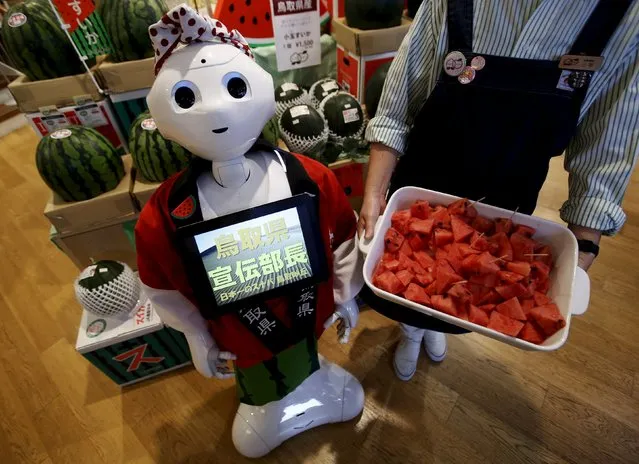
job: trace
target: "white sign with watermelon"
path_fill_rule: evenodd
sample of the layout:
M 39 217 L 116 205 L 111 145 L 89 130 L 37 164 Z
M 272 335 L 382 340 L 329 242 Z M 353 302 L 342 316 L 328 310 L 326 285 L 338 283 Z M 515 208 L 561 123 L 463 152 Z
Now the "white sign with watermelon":
M 298 0 L 292 1 L 270 0 L 272 13 L 278 72 L 319 65 L 321 61 L 319 0 Z

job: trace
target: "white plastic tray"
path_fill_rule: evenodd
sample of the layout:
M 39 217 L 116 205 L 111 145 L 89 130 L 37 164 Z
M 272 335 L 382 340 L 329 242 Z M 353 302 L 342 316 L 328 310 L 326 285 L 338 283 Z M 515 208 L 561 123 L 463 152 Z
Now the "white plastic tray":
M 513 218 L 513 222 L 536 228 L 535 239 L 551 247 L 555 263 L 554 268 L 550 275 L 551 282 L 549 295 L 557 305 L 566 322 L 565 327 L 546 340 L 543 344 L 537 345 L 455 317 L 405 299 L 382 290 L 373 285 L 372 278 L 376 266 L 384 253 L 384 234 L 391 226 L 391 216 L 395 211 L 409 208 L 416 200 L 426 200 L 432 205 L 448 205 L 460 198 L 451 195 L 414 187 L 405 187 L 398 190 L 391 196 L 384 214 L 379 219 L 376 225 L 376 233 L 371 241 L 360 241 L 360 249 L 366 256 L 364 267 L 365 282 L 377 296 L 419 312 L 525 350 L 550 351 L 558 349 L 567 341 L 572 315 L 581 315 L 587 310 L 590 293 L 590 281 L 585 271 L 578 267 L 578 250 L 576 238 L 567 227 L 541 218 L 517 213 Z M 513 212 L 478 202 L 475 206 L 480 215 L 490 219 L 513 216 Z

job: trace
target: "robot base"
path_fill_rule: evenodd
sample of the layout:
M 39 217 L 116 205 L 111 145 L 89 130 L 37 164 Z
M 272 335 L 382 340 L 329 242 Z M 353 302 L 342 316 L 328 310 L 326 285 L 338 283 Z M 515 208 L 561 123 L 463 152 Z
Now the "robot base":
M 323 424 L 348 421 L 354 418 L 363 410 L 364 400 L 364 391 L 358 380 L 344 369 L 327 361 L 320 356 L 320 369 L 310 376 L 292 392 L 282 399 L 259 406 L 253 406 L 241 403 L 234 420 L 232 432 L 233 443 L 238 451 L 243 455 L 250 458 L 262 457 L 288 439 L 300 433 Z

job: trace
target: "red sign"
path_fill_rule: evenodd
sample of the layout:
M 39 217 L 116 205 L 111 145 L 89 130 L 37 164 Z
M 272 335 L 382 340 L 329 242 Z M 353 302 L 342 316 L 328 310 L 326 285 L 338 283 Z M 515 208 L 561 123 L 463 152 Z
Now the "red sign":
M 71 33 L 77 29 L 84 20 L 92 14 L 95 9 L 95 6 L 92 0 L 52 0 L 61 17 L 63 23 L 70 25 L 69 33 Z

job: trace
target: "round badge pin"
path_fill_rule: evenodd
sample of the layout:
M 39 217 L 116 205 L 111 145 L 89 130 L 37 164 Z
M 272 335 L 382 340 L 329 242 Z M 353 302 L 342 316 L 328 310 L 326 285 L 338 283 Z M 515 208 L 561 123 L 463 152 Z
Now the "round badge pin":
M 477 71 L 481 70 L 485 67 L 486 61 L 484 57 L 480 56 L 475 56 L 471 61 L 471 67 L 475 70 Z
M 463 72 L 467 62 L 466 58 L 463 53 L 458 51 L 454 51 L 446 55 L 444 62 L 444 70 L 446 74 L 453 77 L 458 76 Z
M 463 84 L 468 84 L 474 80 L 476 73 L 475 69 L 469 66 L 468 66 L 464 68 L 462 72 L 458 77 L 459 82 Z

